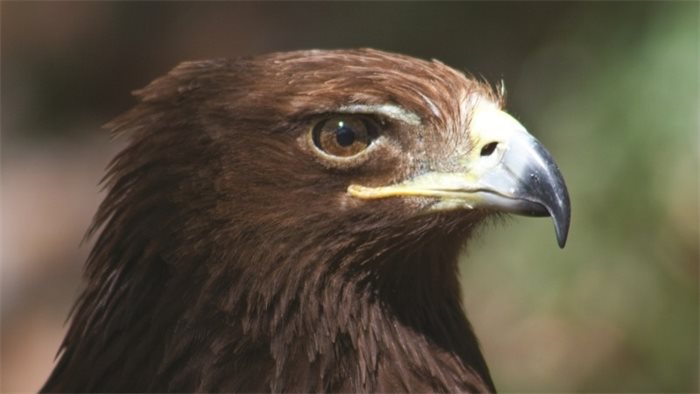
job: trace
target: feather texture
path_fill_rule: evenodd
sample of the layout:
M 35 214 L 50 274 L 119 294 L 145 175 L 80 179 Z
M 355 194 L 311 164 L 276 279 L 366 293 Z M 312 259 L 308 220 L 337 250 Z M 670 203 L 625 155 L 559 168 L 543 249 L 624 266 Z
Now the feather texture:
M 76 305 L 55 369 L 42 391 L 161 392 L 171 391 L 286 392 L 336 391 L 341 392 L 482 392 L 495 390 L 472 329 L 462 309 L 456 261 L 463 244 L 485 215 L 476 211 L 415 215 L 415 202 L 378 201 L 357 203 L 345 195 L 348 184 L 357 180 L 373 185 L 400 180 L 428 166 L 452 166 L 443 160 L 463 136 L 470 113 L 464 101 L 473 96 L 499 100 L 491 88 L 441 64 L 368 49 L 357 50 L 288 52 L 243 59 L 184 63 L 138 92 L 139 105 L 106 126 L 116 134 L 130 139 L 127 147 L 111 162 L 104 183 L 110 191 L 96 214 L 90 233 L 99 234 L 85 269 L 86 287 Z M 299 141 L 318 117 L 348 106 L 394 105 L 418 117 L 421 124 L 407 125 L 385 120 L 396 142 L 358 167 L 329 166 L 308 152 Z

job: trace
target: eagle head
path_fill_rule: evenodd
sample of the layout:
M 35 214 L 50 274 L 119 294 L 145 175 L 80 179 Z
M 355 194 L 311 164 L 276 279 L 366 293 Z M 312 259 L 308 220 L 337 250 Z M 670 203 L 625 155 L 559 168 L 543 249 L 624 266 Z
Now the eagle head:
M 553 217 L 558 244 L 564 246 L 571 216 L 566 185 L 550 153 L 517 121 L 503 110 L 503 93 L 440 63 L 370 49 L 297 51 L 230 60 L 186 62 L 136 93 L 141 102 L 107 126 L 116 133 L 128 136 L 129 144 L 113 161 L 106 176 L 109 193 L 97 214 L 93 230 L 102 229 L 86 266 L 87 287 L 76 308 L 58 365 L 44 390 L 93 391 L 493 391 L 494 387 L 475 336 L 462 310 L 457 270 L 457 255 L 475 226 L 494 212 Z

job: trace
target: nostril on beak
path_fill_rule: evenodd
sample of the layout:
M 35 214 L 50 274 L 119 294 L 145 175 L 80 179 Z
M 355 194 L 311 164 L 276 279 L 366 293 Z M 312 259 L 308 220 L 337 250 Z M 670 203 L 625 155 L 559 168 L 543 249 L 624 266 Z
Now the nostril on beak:
M 490 156 L 495 150 L 498 144 L 497 142 L 492 142 L 483 146 L 480 153 L 481 156 Z

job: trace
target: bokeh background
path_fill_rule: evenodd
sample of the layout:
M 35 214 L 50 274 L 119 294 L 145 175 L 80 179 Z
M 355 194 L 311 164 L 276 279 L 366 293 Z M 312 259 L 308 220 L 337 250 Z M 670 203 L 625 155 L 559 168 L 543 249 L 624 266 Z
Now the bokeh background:
M 184 60 L 245 55 L 304 48 L 373 47 L 442 61 L 495 82 L 503 79 L 508 91 L 508 109 L 550 148 L 567 180 L 574 209 L 568 247 L 558 250 L 551 223 L 545 219 L 512 218 L 509 223 L 489 225 L 470 246 L 462 264 L 465 303 L 500 391 L 569 392 L 698 392 L 698 240 L 699 2 L 518 2 L 398 2 L 374 3 L 168 2 L 1 2 L 2 182 L 2 332 L 2 391 L 36 391 L 48 374 L 65 328 L 64 321 L 80 288 L 80 271 L 91 241 L 80 242 L 102 195 L 97 184 L 109 159 L 124 142 L 111 140 L 99 126 L 135 103 L 130 93 Z

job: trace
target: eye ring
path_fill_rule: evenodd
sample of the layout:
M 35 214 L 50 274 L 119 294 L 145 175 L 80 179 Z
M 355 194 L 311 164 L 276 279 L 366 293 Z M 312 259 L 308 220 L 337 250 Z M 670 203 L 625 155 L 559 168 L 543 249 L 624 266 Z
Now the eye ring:
M 340 114 L 328 116 L 322 119 L 311 129 L 311 139 L 315 147 L 323 153 L 330 156 L 343 159 L 353 157 L 358 155 L 367 149 L 378 136 L 379 126 L 376 121 L 369 117 L 359 115 Z

